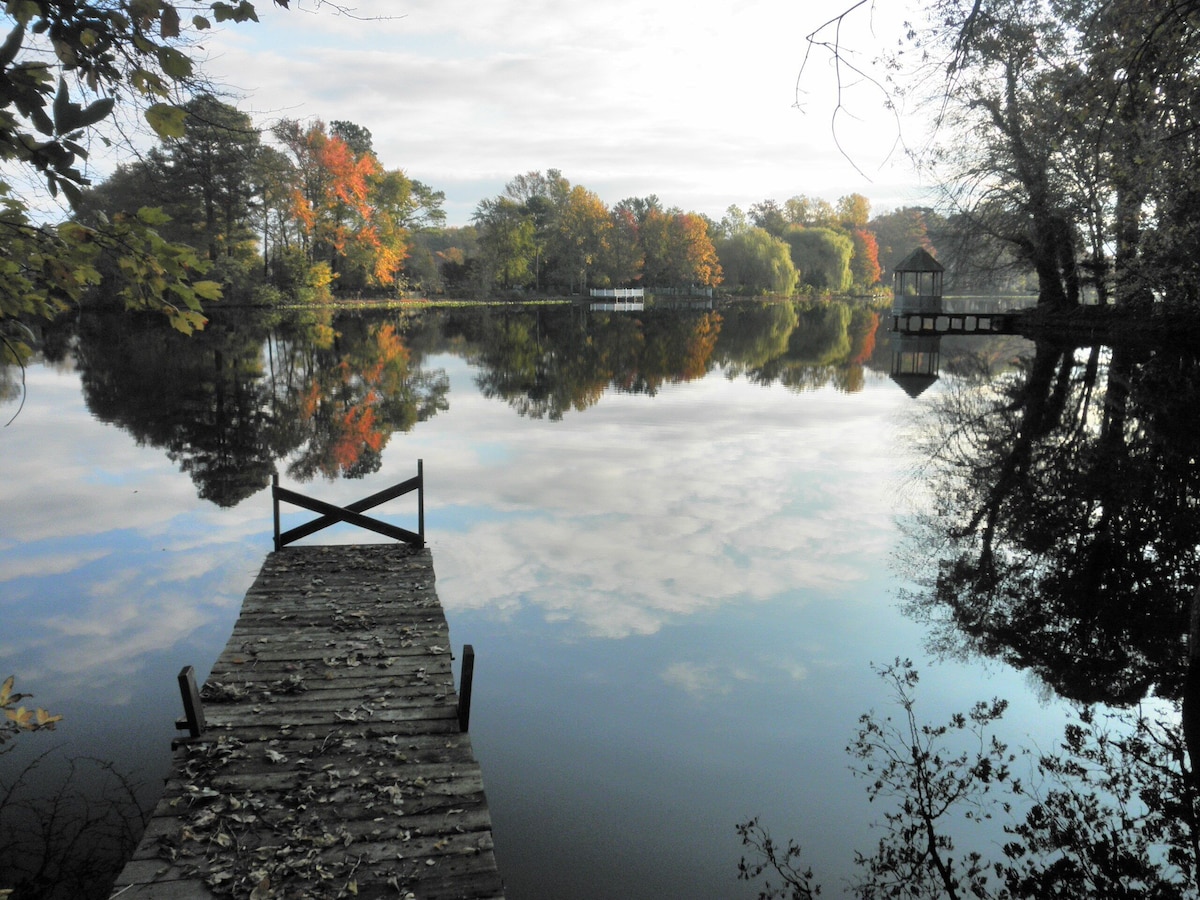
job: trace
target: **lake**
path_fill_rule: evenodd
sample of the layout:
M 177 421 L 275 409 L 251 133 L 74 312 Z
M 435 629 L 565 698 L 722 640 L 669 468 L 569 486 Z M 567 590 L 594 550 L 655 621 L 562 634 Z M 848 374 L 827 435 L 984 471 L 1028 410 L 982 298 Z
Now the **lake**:
M 286 486 L 341 505 L 411 476 L 424 460 L 427 534 L 456 652 L 469 642 L 477 652 L 471 730 L 493 816 L 497 860 L 511 898 L 754 898 L 757 887 L 738 881 L 738 823 L 757 815 L 777 838 L 795 837 L 831 897 L 854 875 L 854 850 L 871 851 L 880 817 L 844 752 L 866 710 L 888 711 L 892 695 L 871 667 L 910 657 L 920 671 L 919 716 L 936 721 L 995 694 L 1011 701 L 1001 731 L 1016 744 L 1051 746 L 1061 732 L 1073 681 L 1052 675 L 1047 655 L 974 636 L 954 644 L 944 617 L 913 601 L 944 548 L 918 532 L 989 489 L 972 482 L 999 468 L 931 472 L 932 411 L 1038 383 L 1042 353 L 1015 337 L 942 348 L 942 377 L 915 398 L 890 377 L 893 350 L 879 317 L 863 307 L 746 303 L 726 307 L 598 313 L 582 305 L 360 313 L 216 313 L 205 332 L 185 339 L 154 319 L 89 315 L 45 329 L 39 357 L 0 379 L 0 503 L 0 673 L 63 720 L 54 732 L 20 735 L 0 759 L 5 782 L 54 747 L 4 814 L 46 807 L 73 756 L 81 759 L 70 790 L 92 797 L 120 795 L 132 780 L 138 803 L 152 805 L 181 710 L 174 675 L 187 663 L 203 678 L 231 632 L 241 598 L 271 547 L 271 472 Z M 1077 380 L 1091 359 L 1085 351 L 1055 352 L 1046 396 L 1082 396 Z M 1 867 L 15 872 L 34 852 L 7 834 Z M 412 528 L 415 512 L 400 499 L 382 517 Z M 342 529 L 312 542 L 374 540 Z

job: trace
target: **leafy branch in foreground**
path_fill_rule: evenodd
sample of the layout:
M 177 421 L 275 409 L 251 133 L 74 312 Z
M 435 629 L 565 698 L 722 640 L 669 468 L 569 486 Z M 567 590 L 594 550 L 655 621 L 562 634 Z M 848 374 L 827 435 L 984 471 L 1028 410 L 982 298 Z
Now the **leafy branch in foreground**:
M 58 0 L 7 0 L 2 10 L 8 33 L 0 32 L 0 163 L 20 165 L 55 198 L 61 197 L 76 210 L 88 181 L 81 167 L 92 139 L 108 143 L 118 109 L 138 110 L 155 135 L 164 139 L 183 136 L 187 112 L 181 100 L 202 83 L 191 52 L 199 35 L 218 23 L 258 20 L 253 2 L 188 3 L 171 0 L 91 0 L 87 3 Z M 19 361 L 28 351 L 17 316 L 51 317 L 101 281 L 95 258 L 101 249 L 116 257 L 121 277 L 120 294 L 126 305 L 164 310 L 176 327 L 187 332 L 204 324 L 198 301 L 219 296 L 211 284 L 198 279 L 205 267 L 183 247 L 161 240 L 147 218 L 90 228 L 73 223 L 57 226 L 38 223 L 30 212 L 38 203 L 12 189 L 12 174 L 0 179 L 0 336 L 4 355 Z M 286 8 L 289 0 L 273 0 Z
M 851 771 L 866 780 L 869 801 L 893 800 L 880 825 L 883 833 L 873 854 L 854 857 L 862 873 L 852 888 L 859 898 L 995 898 L 999 900 L 1090 897 L 1179 899 L 1200 897 L 1200 805 L 1189 773 L 1177 708 L 1155 718 L 1141 711 L 1100 720 L 1091 708 L 1083 708 L 1066 727 L 1057 753 L 1026 752 L 1036 777 L 1027 785 L 1011 773 L 1016 755 L 991 732 L 1007 708 L 1003 700 L 976 703 L 967 714 L 954 714 L 945 725 L 922 725 L 914 712 L 918 675 L 911 662 L 898 660 L 877 672 L 892 688 L 900 714 L 881 718 L 873 712 L 861 717 L 857 735 L 847 750 L 855 761 Z M 753 856 L 738 863 L 740 880 L 764 879 L 760 900 L 803 900 L 820 894 L 811 869 L 802 868 L 800 846 L 793 841 L 781 848 L 755 817 L 736 827 Z M 999 814 L 1006 818 L 1000 859 L 989 859 L 978 850 L 959 851 L 956 844 L 970 828 Z
M 62 715 L 53 715 L 41 708 L 27 709 L 23 706 L 15 706 L 22 700 L 32 695 L 13 691 L 15 676 L 9 676 L 0 686 L 0 708 L 4 713 L 4 720 L 0 724 L 0 746 L 23 731 L 53 730 L 55 724 L 62 719 Z

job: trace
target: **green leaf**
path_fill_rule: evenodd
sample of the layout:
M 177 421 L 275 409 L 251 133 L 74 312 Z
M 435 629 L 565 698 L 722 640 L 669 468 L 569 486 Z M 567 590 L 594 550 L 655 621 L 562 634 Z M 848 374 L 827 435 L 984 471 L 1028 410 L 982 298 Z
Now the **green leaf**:
M 164 4 L 162 10 L 160 20 L 160 34 L 162 38 L 167 39 L 180 36 L 180 16 L 176 9 L 171 4 Z
M 221 285 L 215 281 L 206 280 L 194 283 L 192 286 L 196 295 L 205 300 L 217 301 L 221 299 L 222 293 Z
M 137 219 L 144 224 L 154 227 L 163 225 L 171 221 L 171 217 L 158 207 L 141 207 L 137 213 Z
M 193 26 L 198 30 L 205 30 L 211 28 L 211 23 L 209 19 L 199 15 L 197 15 L 192 18 Z
M 64 78 L 60 77 L 57 91 L 54 98 L 52 107 L 53 111 L 55 128 L 58 133 L 65 133 L 74 130 L 74 115 L 79 109 L 78 105 L 71 103 L 69 97 L 69 91 Z
M 15 59 L 21 47 L 24 34 L 24 29 L 21 25 L 17 25 L 9 34 L 2 45 L 0 45 L 0 69 L 7 68 Z
M 185 111 L 180 107 L 165 103 L 155 103 L 146 110 L 145 117 L 148 123 L 158 136 L 162 138 L 182 138 L 185 134 Z
M 77 128 L 84 128 L 95 124 L 108 116 L 114 108 L 115 100 L 111 97 L 105 97 L 95 101 L 79 113 Z
M 178 80 L 190 77 L 193 71 L 193 62 L 187 55 L 172 47 L 160 47 L 158 51 L 158 58 L 164 72 L 173 79 Z

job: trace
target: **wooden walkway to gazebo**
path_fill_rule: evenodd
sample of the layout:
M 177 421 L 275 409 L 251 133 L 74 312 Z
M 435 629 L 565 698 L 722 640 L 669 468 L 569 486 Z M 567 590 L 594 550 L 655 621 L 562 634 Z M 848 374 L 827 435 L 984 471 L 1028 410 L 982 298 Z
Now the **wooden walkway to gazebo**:
M 246 597 L 234 632 L 203 689 L 206 731 L 179 748 L 165 791 L 135 855 L 118 878 L 113 898 L 289 898 L 382 897 L 420 900 L 502 898 L 504 891 L 493 851 L 490 814 L 468 734 L 460 728 L 447 624 L 434 589 L 434 573 L 429 550 L 391 544 L 286 548 L 270 554 Z

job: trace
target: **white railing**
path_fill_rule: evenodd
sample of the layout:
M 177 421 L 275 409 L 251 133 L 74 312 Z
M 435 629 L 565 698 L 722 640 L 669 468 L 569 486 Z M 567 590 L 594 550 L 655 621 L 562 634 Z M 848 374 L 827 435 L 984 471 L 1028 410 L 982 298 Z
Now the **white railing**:
M 590 289 L 590 296 L 594 298 L 629 299 L 644 299 L 644 288 L 617 288 L 615 289 Z

